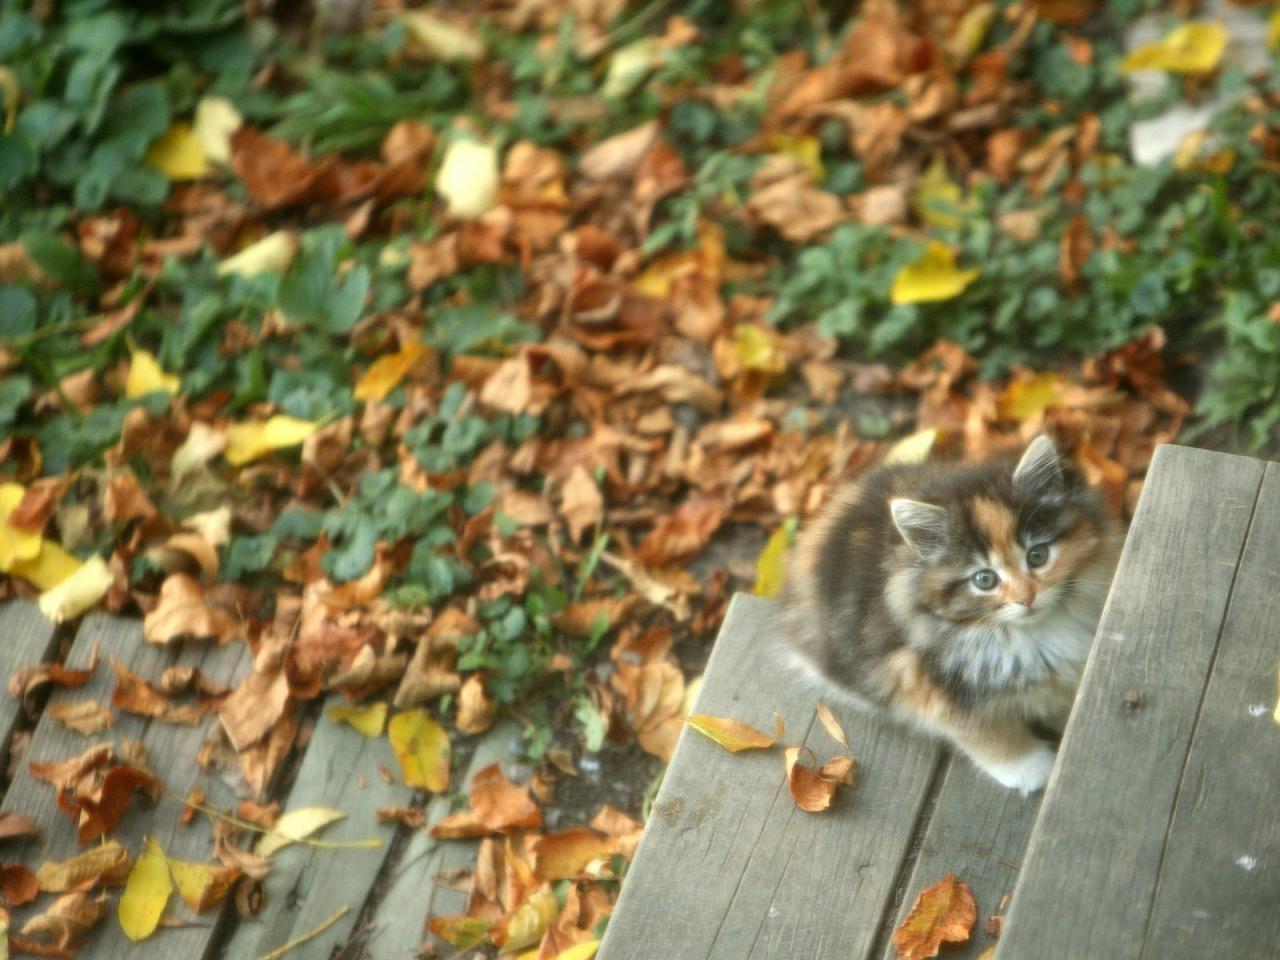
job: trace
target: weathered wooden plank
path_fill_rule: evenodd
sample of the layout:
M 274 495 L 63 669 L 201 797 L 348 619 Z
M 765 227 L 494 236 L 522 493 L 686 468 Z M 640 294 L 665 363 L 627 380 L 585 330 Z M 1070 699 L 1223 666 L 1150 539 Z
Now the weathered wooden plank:
M 5 683 L 14 670 L 50 659 L 53 653 L 54 626 L 40 611 L 35 604 L 25 601 L 11 601 L 0 606 L 0 683 Z M 19 699 L 0 692 L 0 770 L 7 761 L 7 751 L 10 737 L 22 707 Z
M 315 938 L 306 941 L 306 956 L 324 957 L 348 939 L 365 900 L 383 864 L 395 832 L 395 824 L 378 824 L 375 814 L 378 807 L 409 804 L 413 791 L 399 782 L 387 783 L 380 770 L 383 766 L 398 779 L 399 767 L 387 737 L 364 737 L 348 725 L 320 717 L 298 773 L 282 806 L 285 811 L 314 806 L 331 807 L 345 812 L 347 817 L 324 830 L 323 841 L 352 842 L 378 837 L 383 843 L 379 848 L 341 849 L 295 843 L 276 854 L 265 882 L 266 907 L 255 919 L 239 924 L 221 955 L 233 960 L 260 956 L 312 931 L 342 909 L 349 911 Z M 346 703 L 345 698 L 335 696 L 333 703 Z
M 1271 719 L 1280 649 L 1275 627 L 1280 620 L 1280 465 L 1270 463 L 1267 468 L 1212 672 L 1203 696 L 1169 829 L 1142 957 L 1161 960 L 1228 956 L 1236 960 L 1273 960 L 1280 951 L 1280 819 L 1275 810 L 1280 791 L 1280 763 L 1276 762 L 1280 733 Z
M 81 852 L 70 820 L 54 807 L 52 786 L 32 779 L 26 765 L 33 761 L 59 761 L 83 752 L 95 743 L 140 740 L 156 773 L 170 793 L 180 798 L 198 784 L 212 804 L 234 808 L 233 792 L 217 778 L 200 771 L 194 760 L 215 721 L 211 717 L 197 727 L 173 725 L 117 711 L 114 726 L 90 738 L 68 730 L 45 713 L 38 723 L 24 761 L 4 801 L 3 810 L 24 812 L 42 828 L 40 848 L 23 848 L 21 860 L 34 870 L 42 860 L 62 860 Z M 213 680 L 230 684 L 249 666 L 249 651 L 243 644 L 160 647 L 143 643 L 140 622 L 94 615 L 84 621 L 67 660 L 69 667 L 84 667 L 97 645 L 103 659 L 90 683 L 77 690 L 55 690 L 49 704 L 91 699 L 108 703 L 116 680 L 108 659 L 114 657 L 153 683 L 167 666 L 178 664 L 195 666 Z M 110 835 L 135 854 L 141 849 L 144 835 L 155 837 L 172 857 L 208 861 L 212 845 L 210 825 L 202 817 L 186 827 L 177 822 L 184 807 L 166 796 L 155 809 L 131 809 Z M 192 926 L 162 928 L 153 938 L 134 945 L 122 934 L 113 910 L 77 954 L 79 959 L 200 957 L 212 930 L 209 917 L 195 919 Z M 47 897 L 18 912 L 15 928 L 47 904 Z M 169 911 L 180 918 L 190 916 L 176 898 Z
M 1165 446 L 1158 449 L 1126 544 L 1082 685 L 1020 874 L 997 956 L 1003 960 L 1075 958 L 1139 959 L 1165 839 L 1206 678 L 1217 648 L 1235 572 L 1261 483 L 1262 464 L 1249 459 Z
M 427 918 L 466 912 L 467 893 L 436 882 L 441 874 L 474 865 L 479 840 L 438 841 L 429 837 L 424 829 L 414 832 L 389 876 L 389 884 L 376 901 L 365 956 L 369 960 L 414 960 L 425 936 Z M 518 753 L 521 741 L 519 725 L 505 721 L 487 732 L 478 744 L 462 780 L 463 787 L 468 788 L 476 772 L 494 763 L 502 763 L 507 774 L 511 774 L 507 762 Z M 433 798 L 426 808 L 428 828 L 450 813 L 450 798 L 444 794 Z M 439 941 L 443 956 L 450 949 Z
M 989 916 L 1002 914 L 1001 903 L 1012 894 L 1018 871 L 1040 804 L 1040 795 L 1025 797 L 994 782 L 963 756 L 952 755 L 903 897 L 892 925 L 894 929 L 905 919 L 920 892 L 952 871 L 971 888 L 978 906 L 978 922 L 968 943 L 947 947 L 947 960 L 973 960 L 994 941 L 984 930 Z M 897 954 L 889 942 L 883 954 L 883 960 L 896 960 Z
M 855 960 L 868 956 L 893 889 L 927 789 L 940 758 L 937 745 L 867 715 L 840 716 L 859 765 L 859 785 L 823 814 L 809 814 L 795 808 L 786 787 L 779 750 L 730 754 L 689 728 L 683 731 L 599 954 L 602 960 L 678 956 L 683 959 L 759 957 Z M 769 601 L 737 595 L 733 601 L 710 662 L 695 711 L 733 717 L 770 730 L 775 709 L 787 720 L 787 743 L 807 743 L 824 761 L 840 749 L 814 721 L 816 693 L 775 663 L 777 612 Z

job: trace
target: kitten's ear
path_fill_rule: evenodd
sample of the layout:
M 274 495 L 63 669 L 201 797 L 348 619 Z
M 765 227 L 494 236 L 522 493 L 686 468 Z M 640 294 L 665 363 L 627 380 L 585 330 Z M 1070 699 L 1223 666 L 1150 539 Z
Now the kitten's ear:
M 947 541 L 947 512 L 943 507 L 905 498 L 893 498 L 889 504 L 895 525 L 906 543 L 923 556 L 934 554 L 943 548 Z
M 1012 480 L 1015 486 L 1029 492 L 1047 493 L 1061 488 L 1064 478 L 1063 464 L 1051 440 L 1046 435 L 1039 435 L 1031 442 L 1014 471 Z

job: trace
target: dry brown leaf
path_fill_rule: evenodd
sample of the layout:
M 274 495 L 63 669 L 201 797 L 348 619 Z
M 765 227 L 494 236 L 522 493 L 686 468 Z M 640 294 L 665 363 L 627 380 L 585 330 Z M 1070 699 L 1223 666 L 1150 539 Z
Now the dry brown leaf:
M 843 746 L 848 748 L 847 738 L 843 729 L 829 707 L 821 701 L 817 701 L 816 710 L 818 718 L 829 735 Z
M 850 757 L 838 757 L 816 770 L 800 762 L 801 753 L 807 753 L 811 758 L 813 752 L 804 747 L 792 747 L 785 750 L 785 760 L 789 789 L 797 806 L 808 812 L 820 812 L 829 808 L 837 788 L 841 784 L 853 786 L 856 761 Z
M 113 658 L 110 663 L 116 673 L 117 681 L 112 696 L 112 705 L 119 709 L 138 715 L 158 718 L 166 722 L 191 726 L 199 725 L 204 716 L 205 710 L 197 704 L 176 705 L 172 703 L 164 692 L 157 688 Z
M 0 813 L 0 841 L 19 838 L 27 838 L 38 837 L 40 833 L 39 826 L 26 815 L 16 812 Z
M 185 573 L 176 573 L 166 578 L 161 588 L 158 605 L 143 619 L 143 637 L 149 643 L 166 644 L 182 639 L 213 639 L 221 644 L 231 638 L 238 628 L 233 617 L 223 609 L 211 606 L 206 602 L 204 589 L 197 580 Z
M 926 960 L 937 956 L 942 943 L 962 943 L 968 941 L 977 916 L 977 908 L 971 890 L 952 873 L 948 873 L 944 878 L 920 892 L 910 912 L 894 933 L 892 942 L 899 960 Z
M 497 763 L 476 772 L 469 792 L 471 808 L 446 817 L 430 829 L 432 837 L 450 839 L 537 828 L 541 825 L 541 813 L 536 803 L 531 799 L 528 789 L 516 786 L 505 777 Z
M 35 941 L 31 944 L 19 944 L 16 937 L 10 940 L 15 952 L 30 953 L 37 956 L 54 954 L 43 953 L 30 946 L 47 943 L 55 948 L 73 951 L 87 934 L 106 914 L 110 901 L 108 895 L 102 894 L 91 897 L 88 892 L 77 891 L 60 896 L 50 904 L 44 913 L 30 919 L 21 929 L 24 937 L 46 936 L 49 941 Z
M 457 714 L 455 723 L 459 731 L 468 734 L 481 734 L 492 725 L 495 712 L 494 702 L 485 693 L 483 677 L 479 674 L 471 674 L 463 684 L 459 692 Z
M 129 871 L 130 862 L 128 853 L 117 841 L 111 840 L 65 861 L 45 861 L 37 869 L 37 879 L 43 892 L 60 893 L 89 885 L 118 885 L 123 883 Z
M 110 727 L 113 721 L 113 715 L 107 707 L 97 701 L 85 700 L 83 701 L 63 702 L 50 705 L 47 709 L 49 715 L 70 729 L 83 735 L 92 735 Z
M 533 844 L 533 866 L 535 874 L 541 879 L 549 881 L 574 878 L 580 874 L 592 860 L 611 855 L 615 851 L 616 844 L 612 837 L 602 835 L 586 828 L 574 828 L 543 836 Z
M 594 527 L 602 521 L 604 509 L 604 500 L 599 489 L 585 468 L 580 464 L 574 467 L 561 490 L 559 512 L 568 524 L 570 537 L 575 543 L 580 541 L 583 532 Z
M 672 513 L 662 517 L 636 549 L 636 557 L 650 566 L 663 566 L 692 556 L 701 550 L 721 524 L 725 516 L 724 504 L 717 499 L 698 495 L 685 501 Z

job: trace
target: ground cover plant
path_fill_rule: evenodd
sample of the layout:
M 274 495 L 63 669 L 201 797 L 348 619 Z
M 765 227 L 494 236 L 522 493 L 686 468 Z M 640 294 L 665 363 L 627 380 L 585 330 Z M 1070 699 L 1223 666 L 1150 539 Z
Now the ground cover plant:
M 476 835 L 524 881 L 500 891 L 477 881 L 467 917 L 439 918 L 432 931 L 456 946 L 520 947 L 543 960 L 597 940 L 639 827 L 644 791 L 674 747 L 707 649 L 733 589 L 776 590 L 789 536 L 838 478 L 874 465 L 892 449 L 969 457 L 1017 447 L 1044 428 L 1061 438 L 1118 512 L 1131 511 L 1154 446 L 1195 429 L 1248 449 L 1270 448 L 1280 427 L 1280 248 L 1276 74 L 1247 75 L 1223 56 L 1224 28 L 1208 22 L 1134 59 L 1119 40 L 1148 4 L 913 0 L 896 4 L 536 2 L 440 5 L 78 1 L 0 7 L 0 589 L 68 622 L 93 609 L 142 618 L 148 643 L 245 643 L 287 683 L 287 695 L 256 703 L 273 681 L 256 671 L 235 691 L 208 691 L 199 709 L 217 715 L 253 801 L 267 801 L 287 752 L 259 749 L 273 735 L 318 721 L 321 695 L 344 692 L 358 709 L 346 718 L 400 744 L 405 783 L 459 795 L 451 836 Z M 536 776 L 531 792 L 492 775 L 468 809 L 446 759 L 501 716 L 517 717 Z M 603 809 L 551 870 L 562 834 L 539 835 L 538 808 L 555 809 L 602 756 L 630 772 L 633 810 Z M 1144 168 L 1128 159 L 1131 124 L 1175 100 L 1222 96 L 1232 104 L 1170 159 Z M 78 772 L 110 773 L 126 801 L 134 789 L 162 787 L 165 770 L 102 755 Z M 72 950 L 107 908 L 83 893 L 83 923 L 67 935 L 15 934 L 13 950 Z M 164 691 L 122 675 L 114 709 L 163 714 Z M 1164 94 L 1141 105 L 1129 98 L 1127 71 L 1144 65 L 1165 74 Z M 205 909 L 233 886 L 241 861 L 207 867 Z M 122 851 L 144 876 L 165 877 L 162 849 Z M 163 913 L 121 909 L 129 935 L 148 936 Z M 33 899 L 37 888 L 0 884 L 11 908 Z M 54 675 L 47 670 L 14 678 L 17 695 Z M 75 816 L 74 787 L 50 774 Z M 103 884 L 124 874 L 103 857 Z

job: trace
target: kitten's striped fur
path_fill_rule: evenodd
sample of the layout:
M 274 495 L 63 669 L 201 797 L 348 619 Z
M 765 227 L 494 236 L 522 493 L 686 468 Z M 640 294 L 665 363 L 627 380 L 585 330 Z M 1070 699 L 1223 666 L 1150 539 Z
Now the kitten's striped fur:
M 787 641 L 794 660 L 814 679 L 858 704 L 887 710 L 894 717 L 953 742 L 1000 783 L 1027 793 L 1045 785 L 1055 754 L 1034 732 L 1037 727 L 1061 730 L 1069 713 L 1118 555 L 1118 534 L 1095 495 L 1045 437 L 1038 437 L 1020 459 L 972 465 L 919 464 L 881 468 L 840 490 L 796 544 L 784 598 Z

